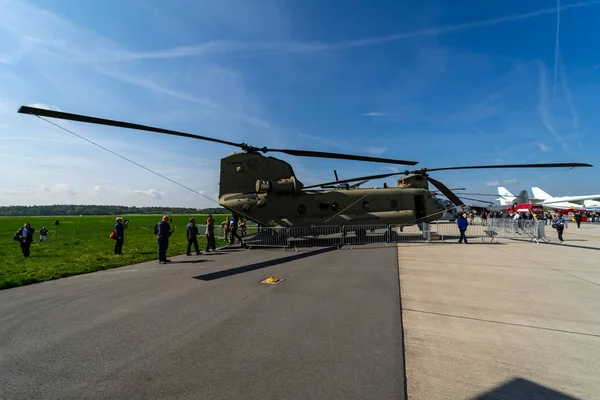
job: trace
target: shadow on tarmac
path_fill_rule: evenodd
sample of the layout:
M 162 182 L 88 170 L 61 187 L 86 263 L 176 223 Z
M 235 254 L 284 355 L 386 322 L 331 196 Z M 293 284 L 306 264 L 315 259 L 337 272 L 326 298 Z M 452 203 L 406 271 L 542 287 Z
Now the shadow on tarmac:
M 505 399 L 522 399 L 535 400 L 539 399 L 550 400 L 580 400 L 580 399 L 555 390 L 523 378 L 514 378 L 490 390 L 477 396 L 472 398 L 472 400 Z
M 206 281 L 210 281 L 227 277 L 243 273 L 268 267 L 282 264 L 296 260 L 302 259 L 334 250 L 337 250 L 337 247 L 324 247 L 326 248 L 321 248 L 311 251 L 300 253 L 296 253 L 290 256 L 270 260 L 262 261 L 242 266 L 220 271 L 214 272 L 193 277 L 195 279 Z

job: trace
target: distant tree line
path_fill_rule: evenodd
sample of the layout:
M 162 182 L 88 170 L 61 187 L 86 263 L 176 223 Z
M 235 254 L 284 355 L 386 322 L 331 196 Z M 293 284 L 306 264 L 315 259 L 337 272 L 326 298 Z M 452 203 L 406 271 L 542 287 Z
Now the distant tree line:
M 0 206 L 0 216 L 52 216 L 85 215 L 116 215 L 139 214 L 229 214 L 230 212 L 224 208 L 208 208 L 202 209 L 174 207 L 139 207 L 99 205 L 41 205 L 39 206 Z

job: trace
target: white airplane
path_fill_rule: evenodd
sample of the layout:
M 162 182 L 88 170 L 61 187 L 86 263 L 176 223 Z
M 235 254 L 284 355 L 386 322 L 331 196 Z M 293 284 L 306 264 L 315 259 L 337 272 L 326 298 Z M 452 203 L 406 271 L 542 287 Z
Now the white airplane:
M 553 197 L 549 194 L 538 187 L 532 187 L 532 192 L 535 199 L 530 199 L 533 203 L 537 203 L 549 208 L 562 209 L 600 208 L 600 194 L 592 195 L 570 196 Z

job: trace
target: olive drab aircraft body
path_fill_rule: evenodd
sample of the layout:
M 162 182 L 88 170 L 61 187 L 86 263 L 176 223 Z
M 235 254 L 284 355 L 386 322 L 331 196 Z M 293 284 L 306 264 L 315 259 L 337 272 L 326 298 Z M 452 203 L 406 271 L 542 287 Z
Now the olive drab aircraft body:
M 263 226 L 279 227 L 338 225 L 408 225 L 439 220 L 449 211 L 464 204 L 456 194 L 442 183 L 428 176 L 431 172 L 447 170 L 523 168 L 580 167 L 591 167 L 591 164 L 573 163 L 490 165 L 447 167 L 430 169 L 426 168 L 346 179 L 333 181 L 305 187 L 288 162 L 263 154 L 269 152 L 278 152 L 294 156 L 339 159 L 413 166 L 418 162 L 384 158 L 306 150 L 274 149 L 256 147 L 243 143 L 236 143 L 220 139 L 143 125 L 26 106 L 22 106 L 18 113 L 159 133 L 210 141 L 240 148 L 243 152 L 237 152 L 221 159 L 218 202 L 223 207 Z M 401 176 L 396 187 L 360 188 L 361 184 L 370 180 L 383 179 L 392 176 Z M 454 205 L 449 207 L 447 201 L 440 201 L 429 188 L 430 183 Z

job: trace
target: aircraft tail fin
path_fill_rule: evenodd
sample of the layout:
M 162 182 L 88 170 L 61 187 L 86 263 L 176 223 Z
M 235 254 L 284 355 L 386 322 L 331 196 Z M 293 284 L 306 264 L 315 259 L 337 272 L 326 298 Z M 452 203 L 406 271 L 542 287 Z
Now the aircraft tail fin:
M 544 191 L 538 187 L 532 187 L 532 192 L 534 196 L 534 198 L 542 200 L 549 200 L 553 198 L 554 197 Z
M 512 203 L 515 198 L 515 196 L 509 191 L 506 188 L 502 187 L 498 187 L 498 194 L 501 196 L 496 200 L 500 200 L 500 205 L 508 205 Z
M 529 198 L 528 194 L 526 190 L 522 190 L 516 198 L 516 202 L 519 204 L 526 204 L 529 202 Z

